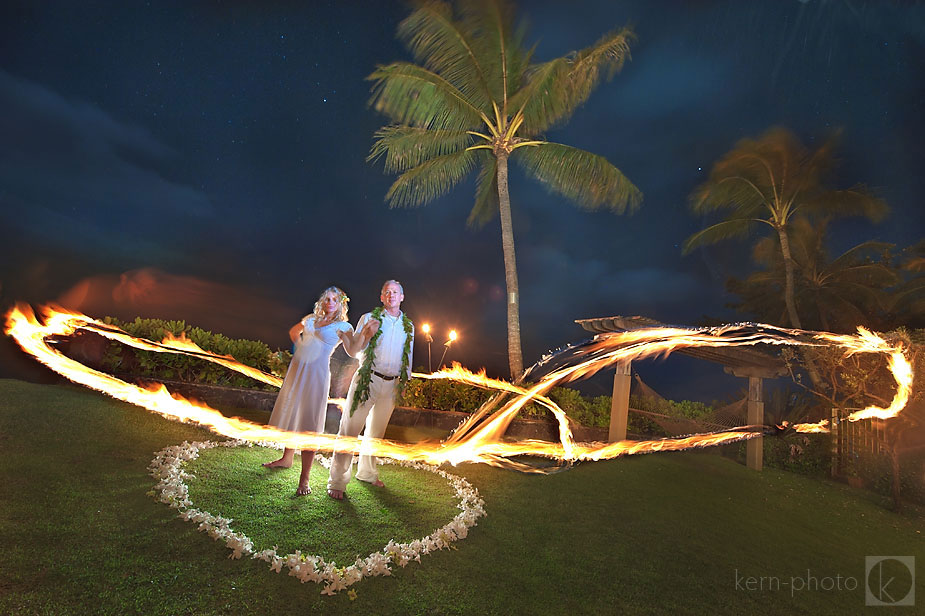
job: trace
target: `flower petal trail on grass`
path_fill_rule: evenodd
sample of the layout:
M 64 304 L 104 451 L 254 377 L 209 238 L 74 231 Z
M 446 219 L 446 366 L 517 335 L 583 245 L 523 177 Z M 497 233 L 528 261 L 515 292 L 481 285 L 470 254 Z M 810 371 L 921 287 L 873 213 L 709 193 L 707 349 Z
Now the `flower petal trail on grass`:
M 158 480 L 153 492 L 157 500 L 179 510 L 179 518 L 198 524 L 198 529 L 218 541 L 223 541 L 231 551 L 228 558 L 239 559 L 245 556 L 267 562 L 271 571 L 279 573 L 284 567 L 302 583 L 309 582 L 324 584 L 321 594 L 333 595 L 368 577 L 391 575 L 392 564 L 404 567 L 412 561 L 420 562 L 422 555 L 449 547 L 450 543 L 467 538 L 469 528 L 477 524 L 478 518 L 486 515 L 483 501 L 474 487 L 463 478 L 449 473 L 432 465 L 413 462 L 398 462 L 401 466 L 435 473 L 448 480 L 455 490 L 460 512 L 449 522 L 426 537 L 403 543 L 392 540 L 382 549 L 345 567 L 339 567 L 333 562 L 327 562 L 321 556 L 305 554 L 300 551 L 281 556 L 275 548 L 257 551 L 251 539 L 231 527 L 232 520 L 194 508 L 185 479 L 190 477 L 183 469 L 184 464 L 198 457 L 200 451 L 216 447 L 253 446 L 253 442 L 238 440 L 220 442 L 208 441 L 169 446 L 157 453 L 147 469 Z M 328 468 L 331 459 L 319 455 L 316 460 Z M 278 448 L 277 443 L 256 443 L 263 446 Z

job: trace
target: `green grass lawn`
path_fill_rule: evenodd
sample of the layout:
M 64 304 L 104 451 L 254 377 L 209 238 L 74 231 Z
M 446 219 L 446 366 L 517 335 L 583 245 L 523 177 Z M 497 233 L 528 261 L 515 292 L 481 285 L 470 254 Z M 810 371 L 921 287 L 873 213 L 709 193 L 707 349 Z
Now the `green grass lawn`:
M 578 466 L 550 476 L 525 475 L 481 465 L 464 465 L 449 471 L 464 476 L 479 490 L 488 513 L 454 549 L 430 554 L 387 577 L 368 578 L 354 586 L 358 598 L 320 596 L 321 586 L 269 571 L 263 561 L 228 559 L 229 550 L 147 495 L 155 483 L 145 470 L 157 450 L 183 441 L 215 438 L 196 426 L 180 424 L 76 386 L 47 386 L 0 379 L 0 614 L 280 614 L 290 612 L 336 614 L 599 614 L 622 613 L 763 614 L 854 614 L 874 609 L 864 607 L 865 555 L 912 555 L 920 569 L 915 585 L 917 607 L 925 606 L 925 554 L 922 510 L 911 508 L 900 516 L 888 510 L 884 501 L 867 492 L 771 470 L 756 473 L 711 453 L 658 454 Z M 346 503 L 334 503 L 322 493 L 327 471 L 318 465 L 313 472 L 311 497 L 293 498 L 296 470 L 269 472 L 257 466 L 276 452 L 260 448 L 224 448 L 206 451 L 188 467 L 198 478 L 189 481 L 195 505 L 230 518 L 262 548 L 278 544 L 281 552 L 297 545 L 337 560 L 380 549 L 385 541 L 417 539 L 447 522 L 456 512 L 451 488 L 433 474 L 390 466 L 382 470 L 389 487 L 381 491 L 351 482 Z M 791 583 L 825 584 L 854 579 L 855 590 L 791 589 Z M 900 576 L 892 592 L 910 583 Z
M 381 467 L 380 477 L 389 489 L 381 490 L 362 482 L 351 483 L 347 500 L 340 502 L 326 497 L 327 469 L 320 464 L 313 465 L 310 484 L 314 493 L 307 497 L 295 497 L 294 492 L 299 479 L 300 461 L 298 455 L 291 469 L 264 469 L 261 464 L 279 457 L 279 451 L 260 447 L 222 448 L 203 450 L 199 457 L 186 466 L 195 477 L 187 482 L 194 507 L 235 519 L 232 528 L 254 540 L 254 551 L 276 547 L 279 556 L 299 551 L 320 556 L 341 566 L 353 564 L 356 559 L 381 550 L 391 540 L 405 542 L 424 537 L 446 524 L 459 512 L 453 489 L 445 479 L 433 473 L 386 464 Z

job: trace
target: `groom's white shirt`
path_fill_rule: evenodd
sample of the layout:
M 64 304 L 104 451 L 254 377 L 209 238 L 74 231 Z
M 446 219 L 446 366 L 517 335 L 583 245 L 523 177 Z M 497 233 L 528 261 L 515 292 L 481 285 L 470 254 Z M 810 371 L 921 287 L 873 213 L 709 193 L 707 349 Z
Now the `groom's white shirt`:
M 382 333 L 378 339 L 373 358 L 373 370 L 388 376 L 395 376 L 399 374 L 406 335 L 404 331 L 402 320 L 403 312 L 394 317 L 383 311 L 379 326 Z M 365 313 L 358 322 L 356 332 L 360 331 L 372 317 L 372 313 Z M 366 348 L 364 347 L 353 355 L 362 362 Z M 411 338 L 411 348 L 413 353 L 413 340 L 414 334 L 412 329 Z M 411 368 L 409 357 L 408 375 L 410 379 Z

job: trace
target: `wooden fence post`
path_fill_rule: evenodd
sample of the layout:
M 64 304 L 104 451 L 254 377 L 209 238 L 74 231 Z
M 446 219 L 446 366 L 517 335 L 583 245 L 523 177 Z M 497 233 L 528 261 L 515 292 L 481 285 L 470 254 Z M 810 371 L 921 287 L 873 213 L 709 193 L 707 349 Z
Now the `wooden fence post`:
M 749 390 L 747 404 L 747 424 L 752 425 L 764 425 L 763 379 L 759 377 L 749 376 Z M 748 440 L 746 444 L 746 457 L 747 467 L 761 472 L 763 465 L 763 437 L 757 437 Z
M 615 442 L 625 440 L 627 436 L 628 413 L 631 382 L 631 361 L 621 361 L 616 364 L 616 370 L 613 387 L 610 422 L 608 438 L 610 442 Z

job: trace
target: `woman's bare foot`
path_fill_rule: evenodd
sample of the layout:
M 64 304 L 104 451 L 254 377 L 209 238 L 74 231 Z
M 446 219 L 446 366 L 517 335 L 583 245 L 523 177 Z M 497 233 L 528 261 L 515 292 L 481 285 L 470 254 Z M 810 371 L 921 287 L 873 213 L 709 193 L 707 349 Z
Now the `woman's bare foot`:
M 287 462 L 284 458 L 282 458 L 271 462 L 263 463 L 262 466 L 266 468 L 290 468 L 292 464 L 291 460 Z
M 311 489 L 307 481 L 300 483 L 296 492 L 296 496 L 302 496 L 311 494 Z
M 327 492 L 328 496 L 336 500 L 344 500 L 344 493 L 342 490 L 328 489 Z

